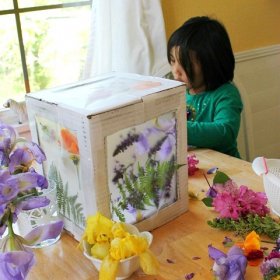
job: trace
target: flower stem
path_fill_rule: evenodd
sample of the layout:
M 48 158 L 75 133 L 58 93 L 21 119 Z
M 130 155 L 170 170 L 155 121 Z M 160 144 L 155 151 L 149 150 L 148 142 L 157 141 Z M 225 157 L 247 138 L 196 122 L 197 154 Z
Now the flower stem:
M 16 250 L 15 241 L 15 233 L 14 233 L 12 220 L 11 213 L 10 216 L 8 219 L 7 223 L 8 229 L 9 243 L 8 247 L 9 245 L 9 251 L 13 251 Z
M 209 187 L 211 187 L 211 186 L 204 172 L 203 175 Z
M 80 177 L 79 172 L 79 168 L 77 163 L 76 168 L 78 180 L 79 189 L 81 190 Z

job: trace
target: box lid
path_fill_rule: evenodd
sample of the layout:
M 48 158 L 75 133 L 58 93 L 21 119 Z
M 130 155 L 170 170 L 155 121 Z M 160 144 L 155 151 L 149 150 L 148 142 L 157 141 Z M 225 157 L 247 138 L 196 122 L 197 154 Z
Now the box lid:
M 33 98 L 76 111 L 86 115 L 93 115 L 138 102 L 141 102 L 142 97 L 148 95 L 184 85 L 182 82 L 155 77 L 138 75 L 138 74 L 112 72 L 112 73 L 102 75 L 94 78 L 63 86 L 32 93 L 27 95 L 26 98 Z

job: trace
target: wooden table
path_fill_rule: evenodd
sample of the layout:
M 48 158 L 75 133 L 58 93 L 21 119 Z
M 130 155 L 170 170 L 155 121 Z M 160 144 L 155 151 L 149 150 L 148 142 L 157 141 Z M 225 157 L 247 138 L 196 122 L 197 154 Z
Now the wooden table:
M 227 232 L 214 229 L 207 225 L 206 221 L 217 216 L 215 212 L 205 206 L 201 201 L 190 199 L 188 212 L 180 216 L 174 220 L 152 231 L 154 237 L 151 249 L 154 252 L 161 264 L 160 274 L 157 276 L 145 276 L 141 270 L 134 273 L 130 279 L 155 280 L 173 280 L 185 279 L 185 275 L 192 272 L 195 274 L 194 280 L 200 279 L 205 280 L 214 278 L 211 271 L 213 262 L 208 256 L 208 247 L 209 243 L 225 252 L 229 249 L 223 246 L 222 242 L 225 236 L 228 236 L 235 240 L 239 239 L 231 232 Z M 61 239 L 55 245 L 45 248 L 35 250 L 37 264 L 32 269 L 27 279 L 29 280 L 60 279 L 75 280 L 98 279 L 98 274 L 91 262 L 84 257 L 81 251 L 77 248 L 78 243 L 70 236 L 63 232 Z M 227 174 L 239 185 L 243 184 L 255 190 L 262 191 L 263 189 L 262 180 L 252 171 L 250 163 L 210 150 L 200 149 L 192 151 L 194 152 L 199 161 L 198 167 L 201 169 L 196 172 L 194 176 L 189 177 L 188 185 L 189 190 L 200 196 L 204 196 L 204 191 L 208 189 L 208 185 L 202 173 L 206 174 L 207 170 L 215 166 Z M 246 279 L 251 280 L 257 280 L 262 279 L 259 271 L 259 267 L 253 267 L 247 266 Z M 208 180 L 212 183 L 213 175 L 207 175 Z M 200 257 L 200 259 L 193 259 L 193 257 Z M 166 262 L 171 259 L 173 263 Z M 266 247 L 272 247 L 265 244 Z

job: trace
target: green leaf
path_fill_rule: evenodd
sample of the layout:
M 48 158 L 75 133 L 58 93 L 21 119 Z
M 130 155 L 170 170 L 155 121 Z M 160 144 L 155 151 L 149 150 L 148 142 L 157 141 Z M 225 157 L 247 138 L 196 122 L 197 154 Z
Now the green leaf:
M 206 197 L 202 199 L 202 202 L 208 207 L 212 207 L 213 198 L 209 197 Z
M 213 184 L 219 184 L 217 183 L 223 184 L 227 182 L 229 179 L 230 181 L 230 177 L 224 173 L 220 171 L 217 171 L 217 172 L 213 180 Z

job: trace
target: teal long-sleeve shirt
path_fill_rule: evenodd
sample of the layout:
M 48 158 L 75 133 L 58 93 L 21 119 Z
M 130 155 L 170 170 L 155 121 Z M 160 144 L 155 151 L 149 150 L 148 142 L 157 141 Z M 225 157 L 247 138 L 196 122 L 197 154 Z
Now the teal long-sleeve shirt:
M 238 89 L 231 83 L 226 83 L 215 90 L 203 92 L 195 95 L 190 95 L 187 91 L 186 95 L 187 111 L 187 122 L 188 144 L 197 147 L 210 148 L 235 157 L 240 157 L 237 147 L 237 138 L 240 126 L 241 114 L 243 107 L 240 95 Z

